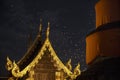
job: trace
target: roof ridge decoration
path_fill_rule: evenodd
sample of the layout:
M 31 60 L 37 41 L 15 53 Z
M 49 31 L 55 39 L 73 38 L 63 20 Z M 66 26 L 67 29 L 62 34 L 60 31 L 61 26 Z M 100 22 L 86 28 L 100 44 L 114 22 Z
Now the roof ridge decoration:
M 66 64 L 66 66 L 71 72 L 72 69 L 71 60 L 70 58 Z
M 50 22 L 48 22 L 47 32 L 46 33 L 46 37 L 49 38 L 50 28 Z
M 68 75 L 65 77 L 70 77 L 71 79 L 75 79 L 77 76 L 81 74 L 80 68 L 80 64 L 78 64 L 74 70 L 74 72 L 70 71 L 72 70 L 71 63 L 71 59 L 69 60 L 67 65 L 65 66 L 59 58 L 56 53 L 52 46 L 50 41 L 49 38 L 50 23 L 48 23 L 48 29 L 47 27 L 46 37 L 47 37 L 42 46 L 36 57 L 33 59 L 31 63 L 24 68 L 25 69 L 20 70 L 19 66 L 14 62 L 16 61 L 12 62 L 8 57 L 7 60 L 7 65 L 6 63 L 7 67 L 7 70 L 8 68 L 10 72 L 11 70 L 12 75 L 17 78 L 21 78 L 22 77 L 28 72 L 31 72 L 29 71 L 35 67 L 35 66 L 39 61 L 40 60 L 41 60 L 43 55 L 46 54 L 44 52 L 47 48 L 50 52 L 49 55 L 53 57 L 52 58 L 55 63 L 54 63 L 58 69 L 62 70 Z M 10 68 L 9 68 L 9 64 L 14 67 Z
M 41 35 L 42 31 L 42 19 L 40 19 L 40 21 L 39 32 Z

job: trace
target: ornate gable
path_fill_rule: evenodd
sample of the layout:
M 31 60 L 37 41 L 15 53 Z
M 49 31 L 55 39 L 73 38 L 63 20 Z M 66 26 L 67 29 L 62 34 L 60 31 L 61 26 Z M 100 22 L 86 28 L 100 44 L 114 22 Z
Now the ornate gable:
M 57 55 L 51 44 L 50 40 L 49 39 L 49 34 L 50 24 L 48 23 L 47 33 L 46 34 L 46 38 L 43 44 L 39 50 L 38 51 L 37 55 L 34 57 L 33 58 L 29 64 L 27 65 L 22 69 L 20 68 L 18 64 L 15 63 L 15 60 L 13 63 L 8 57 L 7 60 L 7 66 L 8 72 L 9 70 L 12 74 L 14 79 L 15 78 L 21 78 L 25 76 L 25 75 L 29 73 L 29 78 L 28 76 L 27 80 L 42 80 L 42 78 L 46 78 L 46 80 L 57 80 L 55 79 L 63 80 L 68 78 L 70 79 L 74 79 L 81 73 L 79 69 L 80 69 L 80 64 L 78 64 L 78 65 L 74 70 L 74 72 L 71 72 L 72 68 L 71 64 L 71 60 L 70 59 L 66 65 L 64 65 Z M 47 79 L 48 78 L 50 79 Z

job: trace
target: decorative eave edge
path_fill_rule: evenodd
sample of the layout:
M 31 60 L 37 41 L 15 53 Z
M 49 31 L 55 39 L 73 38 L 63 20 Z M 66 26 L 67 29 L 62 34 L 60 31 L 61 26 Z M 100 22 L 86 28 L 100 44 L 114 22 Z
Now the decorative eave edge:
M 35 67 L 35 66 L 39 61 L 39 59 L 40 61 L 42 57 L 45 53 L 44 52 L 46 49 L 46 47 L 49 47 L 49 51 L 51 51 L 50 54 L 53 58 L 53 59 L 56 63 L 58 65 L 57 68 L 62 69 L 71 79 L 75 79 L 77 76 L 81 74 L 80 68 L 80 64 L 79 64 L 75 67 L 74 72 L 71 72 L 71 70 L 69 70 L 67 66 L 65 66 L 62 62 L 57 56 L 49 40 L 49 30 L 48 32 L 49 29 L 48 27 L 47 32 L 47 37 L 42 47 L 41 48 L 41 49 L 38 54 L 32 61 L 29 65 L 27 65 L 24 69 L 20 71 L 20 70 L 19 66 L 15 63 L 15 61 L 12 62 L 7 56 L 7 60 L 6 69 L 7 67 L 8 71 L 11 71 L 12 75 L 17 78 L 23 77 L 27 72 L 31 72 L 29 71 Z
M 68 60 L 68 65 L 65 65 L 64 65 L 57 55 L 56 54 L 56 53 L 52 46 L 50 40 L 49 42 L 49 38 L 47 38 L 47 43 L 49 43 L 45 45 L 49 47 L 49 51 L 51 51 L 50 55 L 54 58 L 52 59 L 55 60 L 57 67 L 58 68 L 63 70 L 71 79 L 75 79 L 77 76 L 81 74 L 80 68 L 80 64 L 78 63 L 79 64 L 75 67 L 74 72 L 71 72 L 72 69 L 69 69 L 69 65 L 68 67 L 69 64 L 71 67 L 71 58 L 70 60 L 70 64 Z
M 38 54 L 29 65 L 24 68 L 24 69 L 20 71 L 19 67 L 15 62 L 15 61 L 12 62 L 7 56 L 7 62 L 8 68 L 7 66 L 8 71 L 12 71 L 11 72 L 14 77 L 22 77 L 33 68 L 34 68 L 36 64 L 37 64 L 40 59 L 41 61 L 42 56 L 45 54 L 44 51 L 45 50 L 46 50 L 47 45 L 49 47 L 49 51 L 51 51 L 50 55 L 53 56 L 53 60 L 55 60 L 56 64 L 59 69 L 63 69 L 63 70 L 69 77 L 74 78 L 76 78 L 79 74 L 80 76 L 81 71 L 79 70 L 80 68 L 80 64 L 78 64 L 74 70 L 74 72 L 72 72 L 66 67 L 68 66 L 65 66 L 62 62 L 57 56 L 53 48 L 52 47 L 50 42 L 48 38 L 47 38 L 44 43 L 39 53 Z
M 40 60 L 44 54 L 43 50 L 44 51 L 45 50 L 45 46 L 44 46 L 46 42 L 47 41 L 45 41 L 42 47 L 40 52 L 38 54 L 32 61 L 29 65 L 27 65 L 24 69 L 20 71 L 20 70 L 19 66 L 15 63 L 15 61 L 12 62 L 7 56 L 7 64 L 6 65 L 8 66 L 6 66 L 9 72 L 10 70 L 11 72 L 14 77 L 23 77 L 27 72 L 28 71 L 29 72 L 38 62 L 38 60 Z

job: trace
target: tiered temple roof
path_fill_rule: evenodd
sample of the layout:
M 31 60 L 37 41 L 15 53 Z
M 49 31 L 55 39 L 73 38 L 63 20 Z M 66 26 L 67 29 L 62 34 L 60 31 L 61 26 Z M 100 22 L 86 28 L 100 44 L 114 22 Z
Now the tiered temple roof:
M 45 51 L 46 51 L 50 52 L 47 54 L 51 57 L 51 61 L 54 62 L 54 66 L 57 67 L 58 70 L 63 70 L 63 71 L 67 76 L 68 77 L 72 79 L 75 79 L 79 74 L 80 76 L 81 71 L 79 70 L 80 68 L 80 64 L 78 64 L 74 70 L 74 72 L 70 71 L 73 70 L 70 68 L 72 68 L 71 64 L 71 60 L 70 59 L 66 65 L 64 65 L 57 55 L 51 44 L 50 40 L 49 39 L 49 35 L 50 23 L 48 23 L 47 33 L 46 34 L 46 38 L 42 44 L 41 33 L 42 32 L 41 29 L 42 25 L 40 23 L 40 29 L 38 34 L 33 43 L 29 48 L 25 55 L 21 58 L 21 60 L 16 63 L 15 62 L 15 61 L 12 62 L 7 56 L 7 66 L 6 64 L 8 71 L 10 71 L 11 72 L 13 77 L 18 78 L 20 78 L 26 75 L 28 71 L 29 72 L 30 72 L 42 58 L 44 54 L 45 55 L 46 54 Z

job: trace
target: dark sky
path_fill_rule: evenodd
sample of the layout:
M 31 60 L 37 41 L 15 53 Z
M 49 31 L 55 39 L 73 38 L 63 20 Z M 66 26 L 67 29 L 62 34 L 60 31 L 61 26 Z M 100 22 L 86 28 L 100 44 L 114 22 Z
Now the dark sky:
M 51 23 L 50 39 L 53 46 L 57 54 L 63 62 L 67 62 L 67 61 L 70 57 L 72 60 L 72 65 L 75 66 L 79 61 L 81 64 L 81 69 L 84 70 L 86 65 L 85 64 L 85 40 L 86 34 L 87 34 L 95 28 L 95 12 L 94 8 L 95 4 L 98 0 L 79 0 L 75 2 L 76 1 L 70 0 L 51 0 L 4 0 L 0 0 L 0 62 L 0 66 L 4 73 L 5 71 L 5 66 L 6 56 L 8 56 L 13 60 L 18 61 L 25 53 L 27 49 L 28 35 L 31 33 L 34 41 L 34 39 L 38 31 L 39 26 L 41 17 L 43 24 L 43 36 L 44 36 L 48 21 Z M 5 74 L 0 71 L 0 76 L 1 76 Z

